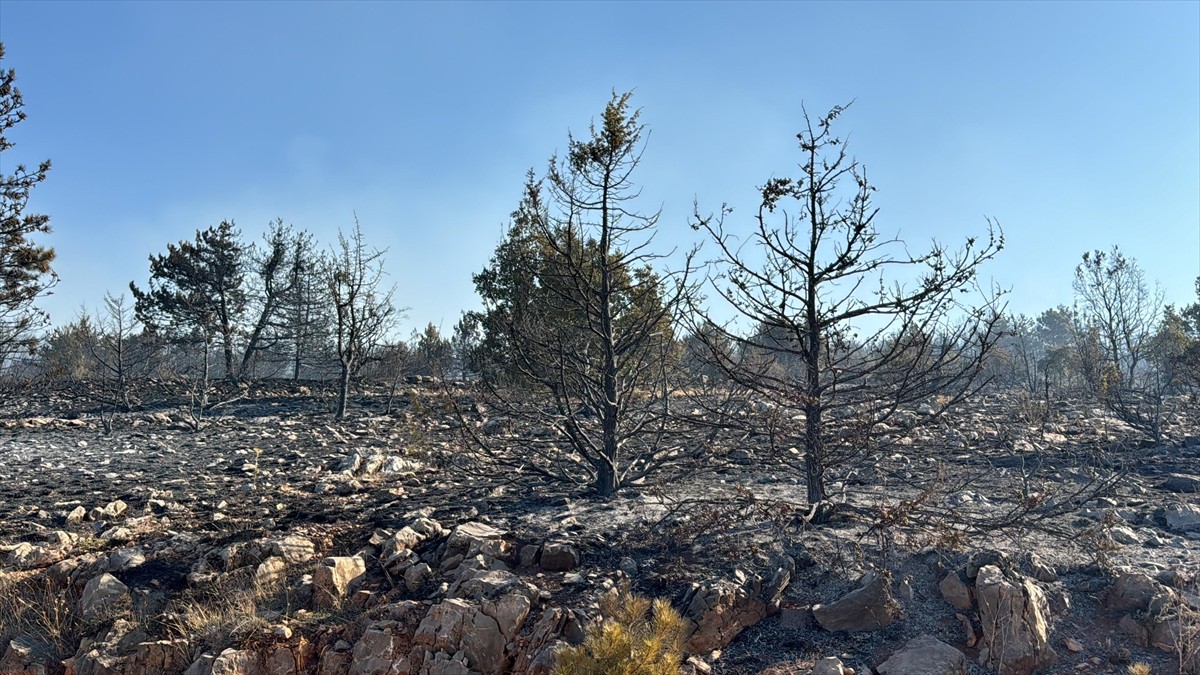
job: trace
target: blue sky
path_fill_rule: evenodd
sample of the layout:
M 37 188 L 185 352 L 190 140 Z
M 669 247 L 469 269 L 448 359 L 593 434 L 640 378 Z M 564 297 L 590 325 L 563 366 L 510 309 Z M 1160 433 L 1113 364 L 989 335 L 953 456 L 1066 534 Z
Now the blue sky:
M 934 238 L 951 243 L 984 230 L 987 215 L 1003 224 L 1009 246 L 984 274 L 1012 291 L 1010 308 L 1029 314 L 1071 300 L 1071 273 L 1084 250 L 1120 245 L 1176 303 L 1190 302 L 1200 266 L 1200 3 L 682 3 L 29 2 L 2 0 L 0 32 L 30 116 L 9 135 L 19 145 L 3 157 L 4 164 L 52 158 L 54 170 L 34 194 L 31 208 L 51 215 L 61 284 L 42 304 L 59 321 L 148 275 L 147 256 L 224 219 L 233 219 L 254 239 L 276 216 L 329 242 L 358 215 L 369 243 L 387 249 L 387 272 L 408 312 L 402 334 L 431 320 L 449 331 L 461 311 L 477 306 L 470 275 L 485 266 L 520 195 L 524 172 L 565 147 L 568 130 L 583 132 L 614 90 L 633 90 L 651 134 L 640 177 L 645 205 L 663 208 L 658 242 L 685 247 L 698 239 L 686 224 L 695 198 L 708 211 L 727 201 L 744 220 L 755 208 L 755 188 L 770 177 L 794 173 L 801 104 L 816 112 L 856 99 L 839 127 L 878 188 L 879 228 L 917 245 Z

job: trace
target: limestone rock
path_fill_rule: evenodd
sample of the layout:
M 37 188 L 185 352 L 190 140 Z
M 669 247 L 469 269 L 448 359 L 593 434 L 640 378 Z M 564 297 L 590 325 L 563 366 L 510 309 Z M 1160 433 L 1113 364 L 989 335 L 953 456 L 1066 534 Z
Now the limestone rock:
M 1170 601 L 1173 595 L 1172 590 L 1144 574 L 1135 572 L 1125 572 L 1118 575 L 1113 585 L 1109 590 L 1106 605 L 1109 610 L 1120 612 L 1131 611 L 1154 612 L 1163 607 Z
M 878 630 L 889 625 L 896 619 L 902 616 L 901 608 L 889 591 L 886 578 L 882 575 L 870 574 L 863 586 L 849 593 L 838 600 L 827 605 L 814 605 L 813 612 L 818 624 L 827 631 L 843 631 L 852 632 Z
M 110 553 L 107 558 L 105 567 L 106 571 L 113 572 L 123 572 L 139 566 L 145 563 L 146 559 L 144 553 L 140 547 L 128 547 L 115 550 Z
M 1181 533 L 1195 531 L 1200 531 L 1200 506 L 1189 504 L 1175 504 L 1166 507 L 1163 512 L 1168 529 Z
M 258 664 L 257 656 L 254 652 L 246 650 L 237 650 L 230 648 L 221 652 L 213 661 L 210 675 L 263 675 L 263 671 Z
M 790 582 L 795 563 L 788 558 L 784 564 L 776 570 L 770 581 L 763 581 L 760 577 L 739 572 L 734 579 L 711 582 L 694 590 L 684 602 L 685 609 L 684 616 L 689 626 L 685 646 L 689 652 L 703 653 L 725 646 L 744 630 L 778 609 L 780 597 Z
M 68 513 L 65 518 L 65 522 L 70 525 L 82 523 L 87 515 L 86 509 L 82 506 L 76 506 L 73 510 Z
M 970 589 L 962 579 L 958 571 L 952 571 L 939 583 L 939 588 L 944 598 L 957 609 L 966 611 L 972 609 L 973 605 Z
M 877 671 L 882 675 L 968 675 L 968 660 L 962 652 L 929 635 L 923 635 L 910 640 L 898 651 L 887 660 L 878 666 Z
M 32 544 L 28 542 L 20 542 L 9 551 L 8 563 L 20 569 L 28 569 L 50 565 L 63 559 L 66 554 L 65 549 L 44 544 Z
M 358 583 L 365 577 L 366 569 L 365 561 L 360 556 L 327 558 L 317 567 L 313 577 L 313 606 L 320 609 L 338 607 L 350 594 Z
M 216 656 L 212 654 L 202 654 L 184 671 L 183 675 L 211 675 L 213 666 Z
M 28 638 L 17 638 L 10 641 L 0 661 L 0 673 L 15 675 L 46 675 L 51 671 L 48 666 L 49 659 L 42 656 L 39 652 L 38 645 Z
M 315 546 L 312 541 L 304 537 L 296 535 L 288 535 L 269 544 L 269 554 L 281 557 L 289 564 L 297 564 L 307 562 L 315 556 Z
M 102 620 L 113 617 L 126 609 L 132 604 L 128 587 L 110 574 L 106 572 L 89 580 L 85 586 L 79 601 L 79 612 L 85 621 Z
M 1200 493 L 1200 476 L 1185 474 L 1169 474 L 1159 488 L 1161 490 L 1178 493 Z
M 1125 614 L 1120 619 L 1118 625 L 1119 630 L 1132 642 L 1136 645 L 1143 647 L 1149 646 L 1149 630 L 1129 614 Z
M 1049 645 L 1048 604 L 1045 595 L 1032 580 L 1013 573 L 1007 575 L 993 564 L 980 568 L 976 581 L 975 590 L 982 628 L 980 662 L 997 670 L 999 675 L 1031 675 L 1057 662 L 1057 656 Z
M 546 542 L 542 548 L 539 564 L 542 569 L 548 571 L 572 571 L 579 565 L 580 557 L 578 550 L 568 544 L 560 542 Z
M 483 523 L 470 522 L 458 526 L 452 531 L 447 540 L 444 561 L 457 555 L 461 555 L 463 559 L 469 558 L 481 554 L 491 558 L 505 558 L 510 553 L 511 545 L 503 539 L 505 532 Z
M 399 661 L 403 655 L 401 651 L 407 644 L 408 640 L 403 636 L 395 635 L 390 628 L 372 626 L 366 630 L 354 647 L 349 675 L 388 675 L 394 662 Z
M 552 607 L 542 612 L 528 636 L 522 639 L 515 655 L 513 671 L 530 675 L 550 675 L 556 663 L 557 651 L 568 644 L 580 644 L 584 638 L 582 623 L 576 612 L 560 608 Z
M 268 558 L 258 565 L 254 573 L 254 583 L 261 588 L 269 588 L 283 581 L 286 577 L 287 565 L 284 559 L 280 557 L 273 556 Z
M 411 592 L 415 592 L 420 589 L 434 577 L 433 572 L 428 564 L 421 562 L 406 569 L 403 576 L 406 588 Z
M 183 671 L 189 665 L 188 648 L 188 640 L 180 639 L 139 643 L 127 662 L 126 667 L 127 675 L 172 675 Z
M 438 651 L 450 654 L 463 653 L 466 666 L 484 675 L 501 675 L 509 664 L 504 650 L 508 642 L 495 619 L 485 613 L 478 607 L 462 599 L 448 599 L 432 607 L 417 629 L 413 637 L 413 644 L 426 647 L 431 652 Z M 433 672 L 433 668 L 424 663 L 423 668 Z M 445 669 L 454 666 L 440 666 Z
M 844 675 L 846 671 L 844 665 L 840 659 L 836 657 L 825 657 L 815 662 L 809 675 Z

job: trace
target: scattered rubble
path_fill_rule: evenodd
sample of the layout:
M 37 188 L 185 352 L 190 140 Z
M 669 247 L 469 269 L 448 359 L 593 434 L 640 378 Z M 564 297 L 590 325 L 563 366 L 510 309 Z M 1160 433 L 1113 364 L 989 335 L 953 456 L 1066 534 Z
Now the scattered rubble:
M 884 531 L 876 517 L 882 507 L 921 496 L 902 487 L 945 462 L 985 470 L 996 485 L 1013 476 L 1029 483 L 1028 494 L 1013 497 L 980 483 L 921 498 L 955 514 L 1001 514 L 1019 499 L 1044 503 L 1060 497 L 1027 481 L 1032 474 L 1069 486 L 1090 480 L 1069 450 L 1112 445 L 1113 424 L 1094 431 L 1082 416 L 1027 430 L 1001 457 L 972 454 L 972 443 L 998 439 L 1004 432 L 997 413 L 970 414 L 934 432 L 905 435 L 834 484 L 850 507 L 822 526 L 806 523 L 801 479 L 764 462 L 766 448 L 744 447 L 727 462 L 598 502 L 527 476 L 480 476 L 460 472 L 461 445 L 450 424 L 406 414 L 355 419 L 335 428 L 325 415 L 258 408 L 213 420 L 197 434 L 153 413 L 132 414 L 124 428 L 104 436 L 93 421 L 41 417 L 6 421 L 0 447 L 0 610 L 6 597 L 60 608 L 72 623 L 59 639 L 0 613 L 0 673 L 24 675 L 434 675 L 551 675 L 559 648 L 580 643 L 596 620 L 599 595 L 627 580 L 639 594 L 669 599 L 685 618 L 686 672 L 703 674 L 1016 675 L 1062 672 L 1119 672 L 1131 660 L 1200 671 L 1188 642 L 1200 625 L 1200 505 L 1195 501 L 1200 445 L 1152 451 L 1114 493 L 1056 517 L 1057 540 L 965 536 L 950 527 Z M 498 438 L 519 432 L 510 419 L 477 422 Z M 938 441 L 938 460 L 916 452 Z

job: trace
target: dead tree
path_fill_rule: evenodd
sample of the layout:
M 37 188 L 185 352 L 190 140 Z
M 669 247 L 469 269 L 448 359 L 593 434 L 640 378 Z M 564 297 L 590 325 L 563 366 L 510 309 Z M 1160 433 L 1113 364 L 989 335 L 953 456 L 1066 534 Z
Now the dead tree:
M 339 244 L 331 253 L 326 277 L 334 311 L 334 340 L 339 369 L 338 396 L 335 412 L 337 419 L 345 418 L 351 379 L 392 327 L 397 311 L 393 304 L 394 288 L 382 290 L 384 251 L 369 249 L 363 239 L 361 228 L 356 220 L 355 227 L 349 238 L 339 232 Z
M 105 312 L 97 318 L 98 333 L 97 338 L 90 346 L 90 354 L 103 380 L 103 392 L 100 396 L 102 422 L 107 433 L 111 432 L 113 419 L 117 411 L 129 412 L 140 402 L 133 392 L 133 383 L 137 380 L 148 376 L 153 369 L 158 343 L 148 336 L 138 334 L 139 326 L 132 309 L 126 303 L 124 295 L 118 296 L 106 294 L 104 300 Z
M 977 304 L 965 304 L 963 292 L 977 287 L 976 270 L 1002 248 L 1002 234 L 991 220 L 985 240 L 970 238 L 956 251 L 934 242 L 928 251 L 913 255 L 901 240 L 880 237 L 865 169 L 851 157 L 831 126 L 846 107 L 837 107 L 815 121 L 805 112 L 805 126 L 797 136 L 802 157 L 797 178 L 771 178 L 761 188 L 761 202 L 747 234 L 741 237 L 726 225 L 729 208 L 712 217 L 698 217 L 694 226 L 705 231 L 719 251 L 710 286 L 737 316 L 734 322 L 716 321 L 707 307 L 694 307 L 698 325 L 692 334 L 706 337 L 707 355 L 744 399 L 755 404 L 763 413 L 728 420 L 730 424 L 747 424 L 766 434 L 776 458 L 803 466 L 808 500 L 817 510 L 826 511 L 828 471 L 859 456 L 888 425 L 910 428 L 929 422 L 978 391 L 986 380 L 982 366 L 999 337 L 1000 291 L 981 293 Z

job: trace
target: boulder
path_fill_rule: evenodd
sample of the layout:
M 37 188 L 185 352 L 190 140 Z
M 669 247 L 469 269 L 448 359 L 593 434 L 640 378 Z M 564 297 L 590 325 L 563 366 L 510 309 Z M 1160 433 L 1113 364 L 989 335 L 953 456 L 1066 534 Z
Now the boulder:
M 968 660 L 962 652 L 929 635 L 923 635 L 910 640 L 887 660 L 878 666 L 877 671 L 882 675 L 968 675 Z
M 1012 572 L 1006 573 L 994 565 L 980 567 L 976 580 L 975 590 L 982 630 L 980 663 L 995 669 L 999 675 L 1028 675 L 1039 672 L 1057 661 L 1057 656 L 1049 644 L 1048 605 L 1045 594 L 1032 580 Z
M 827 631 L 840 631 L 853 632 L 877 630 L 888 626 L 896 619 L 902 616 L 901 608 L 889 592 L 886 576 L 872 573 L 865 578 L 865 584 L 834 602 L 827 605 L 814 605 L 813 613 L 819 625 Z

